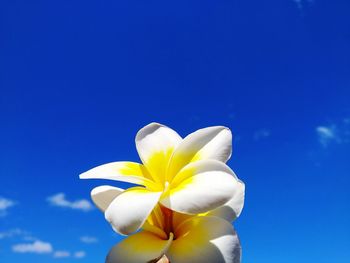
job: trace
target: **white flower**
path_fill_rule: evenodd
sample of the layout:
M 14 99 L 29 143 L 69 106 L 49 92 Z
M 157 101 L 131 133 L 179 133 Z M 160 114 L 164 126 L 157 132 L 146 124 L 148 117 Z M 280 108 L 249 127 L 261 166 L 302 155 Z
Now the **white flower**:
M 211 127 L 199 130 L 182 139 L 174 130 L 157 123 L 151 123 L 140 130 L 136 136 L 136 146 L 143 164 L 128 162 L 115 162 L 96 167 L 80 175 L 81 179 L 108 179 L 128 182 L 140 185 L 126 190 L 108 186 L 96 187 L 91 193 L 94 203 L 105 213 L 105 217 L 117 232 L 127 235 L 136 231 L 145 224 L 158 203 L 169 209 L 180 213 L 191 214 L 207 213 L 211 215 L 232 219 L 240 213 L 244 197 L 244 184 L 238 180 L 234 173 L 225 163 L 231 157 L 232 137 L 230 130 L 221 126 Z M 128 238 L 132 239 L 139 235 L 146 235 L 141 232 Z M 213 219 L 198 219 L 200 222 Z M 233 202 L 234 209 L 231 209 L 230 202 Z

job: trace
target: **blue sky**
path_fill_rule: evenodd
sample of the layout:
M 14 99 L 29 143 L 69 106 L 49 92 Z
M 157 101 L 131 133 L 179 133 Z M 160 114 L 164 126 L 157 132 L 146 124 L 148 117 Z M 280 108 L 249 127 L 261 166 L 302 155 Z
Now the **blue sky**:
M 232 129 L 234 136 L 234 152 L 229 164 L 246 185 L 246 205 L 235 225 L 242 242 L 244 263 L 347 263 L 350 259 L 350 191 L 350 77 L 350 4 L 349 0 L 329 1 L 316 0 L 226 1 L 42 1 L 5 0 L 0 3 L 1 20 L 0 30 L 0 262 L 91 262 L 103 262 L 105 254 L 121 237 L 115 234 L 99 212 L 90 205 L 89 192 L 93 187 L 110 182 L 78 180 L 78 174 L 96 165 L 119 160 L 139 161 L 133 140 L 138 129 L 152 121 L 160 122 L 173 128 L 183 136 L 199 128 L 214 125 L 225 125 Z

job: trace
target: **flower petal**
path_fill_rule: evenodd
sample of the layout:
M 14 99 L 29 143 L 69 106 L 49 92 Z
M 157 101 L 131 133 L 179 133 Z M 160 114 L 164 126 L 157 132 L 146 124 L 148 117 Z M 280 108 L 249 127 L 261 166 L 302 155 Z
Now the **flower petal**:
M 121 181 L 152 187 L 154 184 L 151 180 L 147 178 L 147 173 L 143 165 L 141 164 L 130 162 L 113 162 L 102 165 L 98 166 L 83 173 L 79 175 L 81 179 L 105 179 Z
M 170 262 L 183 263 L 191 262 L 192 263 L 201 263 L 205 262 L 216 263 L 239 263 L 241 259 L 241 246 L 238 237 L 231 224 L 221 218 L 213 217 L 195 217 L 186 221 L 175 230 L 175 239 L 166 254 L 170 260 Z
M 110 251 L 106 259 L 106 263 L 145 263 L 160 258 L 167 250 L 172 241 L 172 237 L 168 240 L 160 239 L 158 236 L 146 231 L 141 231 L 143 232 L 136 233 L 128 237 L 113 247 Z
M 155 263 L 170 263 L 169 259 L 164 255 Z
M 193 215 L 181 213 L 173 211 L 172 220 L 174 230 L 175 229 L 181 224 L 185 221 L 193 217 L 197 216 L 198 215 Z
M 114 187 L 105 185 L 104 186 L 100 186 L 95 188 L 91 191 L 91 197 L 95 205 L 103 212 L 105 212 L 105 211 L 114 199 L 121 194 L 124 190 L 124 189 Z
M 163 125 L 156 123 L 151 123 L 140 130 L 137 134 L 135 139 L 137 150 L 142 161 L 151 175 L 154 181 L 159 182 L 164 182 L 165 178 L 166 171 L 168 164 L 170 158 L 174 150 L 181 141 L 182 139 L 175 131 Z
M 237 189 L 238 180 L 232 170 L 225 164 L 221 162 L 213 160 L 203 160 L 201 161 L 193 162 L 182 169 L 174 178 L 170 185 L 170 189 L 163 195 L 160 202 L 168 208 L 181 213 L 195 214 L 207 212 L 225 204 L 227 202 L 233 197 Z
M 175 174 L 179 171 L 186 165 L 191 162 L 195 161 L 208 159 L 212 159 L 220 161 L 225 162 L 230 158 L 232 150 L 232 135 L 231 131 L 227 128 L 222 126 L 215 126 L 198 130 L 194 133 L 190 134 L 185 138 L 183 140 L 174 152 L 169 165 L 169 177 L 175 176 Z
M 232 199 L 222 206 L 205 214 L 207 216 L 215 216 L 220 217 L 230 222 L 234 221 L 240 215 L 244 205 L 245 189 L 245 184 L 241 181 L 239 181 L 237 189 Z
M 118 197 L 114 199 L 105 212 L 105 216 L 106 220 L 110 222 L 115 230 L 116 231 L 121 234 L 127 235 L 132 233 L 138 230 L 143 224 L 157 203 L 162 193 L 163 192 L 153 192 L 141 187 L 133 187 L 121 193 Z

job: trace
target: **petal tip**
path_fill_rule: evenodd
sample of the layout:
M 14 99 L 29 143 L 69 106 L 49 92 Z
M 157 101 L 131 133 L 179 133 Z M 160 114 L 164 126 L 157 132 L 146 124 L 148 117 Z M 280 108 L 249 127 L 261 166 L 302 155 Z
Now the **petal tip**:
M 84 173 L 79 174 L 79 179 L 87 179 L 87 174 L 86 176 L 87 172 L 82 172 Z

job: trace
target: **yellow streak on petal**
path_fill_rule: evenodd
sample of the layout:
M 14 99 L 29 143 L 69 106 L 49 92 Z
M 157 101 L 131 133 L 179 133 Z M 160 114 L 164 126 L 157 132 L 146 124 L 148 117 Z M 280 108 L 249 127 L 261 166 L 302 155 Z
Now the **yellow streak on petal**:
M 176 176 L 177 178 L 179 173 L 182 173 L 182 169 L 187 165 L 189 164 L 203 159 L 202 154 L 201 156 L 200 152 L 195 153 L 190 152 L 186 153 L 176 153 L 176 157 L 172 158 L 169 162 L 169 164 L 167 172 L 167 180 L 169 181 L 173 181 Z
M 200 152 L 197 152 L 193 158 L 191 159 L 189 163 L 201 160 L 203 159 L 203 157 Z
M 153 153 L 147 161 L 146 160 L 144 166 L 146 166 L 149 173 L 153 180 L 160 185 L 163 186 L 166 180 L 166 176 L 168 164 L 174 150 L 174 148 L 173 147 L 169 147 L 166 151 L 162 151 Z
M 169 192 L 169 195 L 173 195 L 174 194 L 190 187 L 196 183 L 196 178 L 193 176 L 189 176 L 191 177 L 185 177 L 187 178 L 183 180 L 178 184 L 173 186 Z
M 103 179 L 120 181 L 132 183 L 141 185 L 145 186 L 150 189 L 157 189 L 157 187 L 159 191 L 159 187 L 151 180 L 146 168 L 141 164 L 130 162 L 112 162 L 110 163 L 104 164 L 93 168 L 79 175 L 80 179 Z
M 164 229 L 164 218 L 161 210 L 159 205 L 157 204 L 154 208 L 152 212 L 147 219 L 147 222 L 152 225 L 162 229 Z
M 169 163 L 168 169 L 167 172 L 167 179 L 168 181 L 172 181 L 174 177 L 178 174 L 181 169 L 191 162 L 192 158 L 193 158 L 193 154 L 189 152 L 184 153 L 184 152 L 180 153 L 176 153 L 176 156 L 173 155 Z
M 158 203 L 157 205 L 152 212 L 152 213 L 154 216 L 156 221 L 160 228 L 164 229 L 165 222 L 164 221 L 164 217 L 160 207 Z
M 127 175 L 125 176 L 132 175 L 146 177 L 146 178 L 151 179 L 146 168 L 141 164 L 130 162 L 124 162 L 122 167 L 121 165 L 119 172 L 123 175 Z
M 196 172 L 195 166 L 191 168 L 187 168 L 180 171 L 173 179 L 170 186 L 171 188 L 172 189 L 173 189 L 179 186 L 179 184 L 181 184 L 186 180 L 192 177 Z
M 160 238 L 165 240 L 167 239 L 167 235 L 162 229 L 151 224 L 147 222 L 146 221 L 142 227 L 143 230 L 150 232 L 156 235 Z
M 152 177 L 145 166 L 141 164 L 130 162 L 125 162 L 123 166 L 121 166 L 119 171 L 121 175 L 129 176 L 134 175 L 146 178 L 149 180 L 151 180 L 153 183 L 153 179 Z M 159 186 L 155 183 L 154 184 L 147 181 L 144 182 L 145 186 L 149 189 L 157 191 L 161 190 L 161 187 Z

